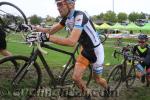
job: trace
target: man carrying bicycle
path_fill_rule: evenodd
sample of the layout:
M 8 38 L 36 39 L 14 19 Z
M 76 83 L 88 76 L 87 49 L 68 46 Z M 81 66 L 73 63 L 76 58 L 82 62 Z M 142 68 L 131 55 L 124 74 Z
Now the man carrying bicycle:
M 89 64 L 92 64 L 93 66 L 93 71 L 94 77 L 97 83 L 102 86 L 105 90 L 105 92 L 108 92 L 109 88 L 105 79 L 101 77 L 102 72 L 103 72 L 104 52 L 103 46 L 100 41 L 98 35 L 94 26 L 89 16 L 85 13 L 81 11 L 78 11 L 74 9 L 75 5 L 75 0 L 55 0 L 58 10 L 62 18 L 60 22 L 57 24 L 51 27 L 51 29 L 47 29 L 39 27 L 31 26 L 38 31 L 42 32 L 38 35 L 41 41 L 50 41 L 57 44 L 67 46 L 74 46 L 78 41 L 80 45 L 81 43 L 81 52 L 79 56 L 77 58 L 75 66 L 73 75 L 72 77 L 75 82 L 82 92 L 83 93 L 87 92 L 88 90 L 82 78 L 83 74 L 87 68 Z M 67 27 L 70 31 L 70 36 L 66 38 L 62 38 L 54 35 L 51 34 L 53 34 L 64 28 L 65 27 Z M 48 33 L 50 34 L 45 34 Z
M 146 66 L 146 73 L 150 73 L 150 47 L 149 47 L 147 42 L 148 40 L 148 36 L 144 34 L 140 34 L 138 37 L 138 44 L 134 46 L 133 50 L 133 54 L 138 56 L 141 57 L 142 61 L 141 61 L 139 66 L 136 67 L 140 67 L 141 64 L 142 67 L 141 68 L 145 69 Z M 140 71 L 139 70 L 136 74 L 137 78 L 138 78 L 140 79 L 140 77 L 143 84 L 145 82 L 145 75 L 142 75 L 144 74 Z M 150 81 L 150 77 L 149 74 L 146 78 L 149 82 L 148 81 L 149 84 Z M 148 85 L 150 85 L 148 84 L 146 84 Z

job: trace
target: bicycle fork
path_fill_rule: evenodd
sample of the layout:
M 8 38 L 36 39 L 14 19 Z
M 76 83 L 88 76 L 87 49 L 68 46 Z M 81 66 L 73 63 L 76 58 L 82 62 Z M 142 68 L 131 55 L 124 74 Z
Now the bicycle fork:
M 21 80 L 21 78 L 22 80 L 30 68 L 34 63 L 34 61 L 30 62 L 32 63 L 27 63 L 27 62 L 23 65 L 24 66 L 20 68 L 12 81 L 13 86 L 14 85 L 17 85 Z

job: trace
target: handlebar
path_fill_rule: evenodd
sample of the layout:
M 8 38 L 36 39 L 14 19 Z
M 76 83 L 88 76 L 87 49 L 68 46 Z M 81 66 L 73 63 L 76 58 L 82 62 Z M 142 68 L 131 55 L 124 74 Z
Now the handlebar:
M 28 46 L 31 47 L 32 47 L 35 43 L 37 47 L 40 52 L 44 54 L 48 54 L 48 52 L 43 49 L 42 49 L 41 45 L 41 41 L 37 40 L 39 39 L 32 41 L 27 41 L 28 36 L 29 34 L 26 36 L 26 43 L 31 45 Z
M 125 59 L 130 60 L 142 61 L 140 57 L 138 56 L 132 55 L 128 53 L 130 52 L 123 51 L 119 51 L 115 50 L 113 54 L 114 58 L 117 58 L 116 54 L 120 54 L 120 55 L 124 56 Z
M 37 42 L 36 45 L 37 43 L 37 47 L 41 53 L 42 52 L 44 54 L 48 54 L 48 52 L 43 49 L 42 48 L 40 44 L 40 43 Z

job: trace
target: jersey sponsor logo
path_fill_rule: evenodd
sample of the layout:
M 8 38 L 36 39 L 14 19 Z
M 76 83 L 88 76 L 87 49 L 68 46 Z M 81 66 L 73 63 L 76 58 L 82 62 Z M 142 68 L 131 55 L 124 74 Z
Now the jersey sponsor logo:
M 75 19 L 75 25 L 77 26 L 81 26 L 82 24 L 83 15 L 78 15 Z
M 78 19 L 75 21 L 80 21 L 82 19 Z

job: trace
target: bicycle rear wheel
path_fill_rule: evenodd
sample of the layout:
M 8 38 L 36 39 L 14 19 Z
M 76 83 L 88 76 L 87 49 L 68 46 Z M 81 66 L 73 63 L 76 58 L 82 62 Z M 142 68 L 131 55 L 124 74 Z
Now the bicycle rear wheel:
M 72 79 L 73 72 L 74 66 L 73 64 L 67 71 L 63 77 L 62 76 L 62 80 L 61 83 L 62 87 L 69 87 L 67 88 L 62 89 L 61 94 L 59 95 L 64 96 L 70 97 L 71 95 L 71 97 L 74 96 L 81 96 L 82 94 L 81 95 L 81 90 L 77 87 L 75 83 Z M 85 80 L 85 83 L 87 87 L 89 86 L 92 76 L 92 69 L 90 65 L 89 68 L 84 72 L 83 76 L 83 80 Z M 67 89 L 67 91 L 64 91 L 64 89 Z M 65 94 L 65 93 L 69 93 L 70 94 Z M 67 92 L 70 91 L 72 92 Z
M 122 65 L 121 63 L 120 65 L 118 65 L 114 67 L 109 75 L 108 80 L 107 78 L 108 85 L 109 85 L 111 90 L 114 91 L 116 91 L 120 85 L 122 78 L 122 73 L 121 75 L 122 69 L 121 71 Z
M 21 32 L 21 30 L 19 28 L 20 25 L 23 24 L 28 24 L 27 18 L 26 17 L 22 10 L 20 8 L 13 4 L 8 2 L 0 2 L 0 28 L 5 31 L 6 31 L 7 35 L 6 40 L 9 40 L 9 36 L 11 36 L 10 34 L 17 32 Z M 20 40 L 22 40 L 22 36 L 25 40 L 25 35 L 23 34 L 26 34 L 22 32 L 22 34 L 13 34 L 13 35 L 17 35 L 18 38 L 18 35 L 20 35 Z M 11 32 L 12 31 L 14 32 Z
M 32 93 L 35 93 L 39 87 L 41 80 L 41 71 L 38 64 L 36 63 L 29 67 L 28 70 L 24 76 L 25 77 L 21 77 L 22 74 L 24 74 L 27 63 L 29 59 L 28 57 L 22 56 L 10 56 L 12 57 L 7 57 L 0 60 L 0 80 L 1 82 L 0 87 L 4 87 L 8 92 L 9 93 L 3 96 L 9 98 L 13 99 L 12 98 L 14 97 L 18 99 L 20 98 L 21 99 L 26 97 L 30 95 L 31 97 Z M 15 82 L 13 84 L 12 81 L 16 75 L 21 69 L 23 70 L 21 72 L 16 78 L 17 81 L 13 81 Z M 25 68 L 23 69 L 21 68 Z

